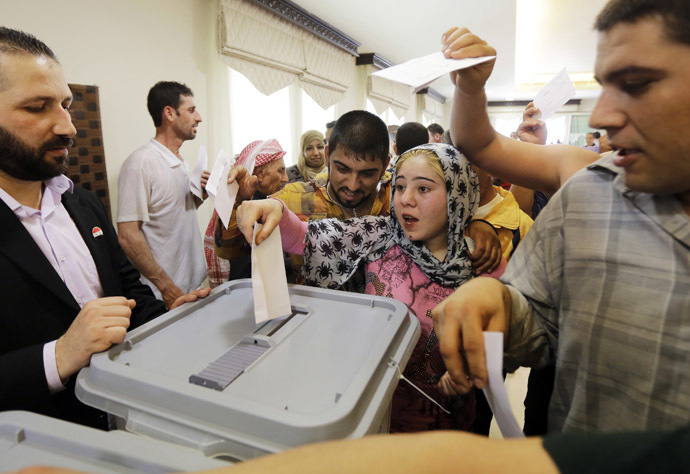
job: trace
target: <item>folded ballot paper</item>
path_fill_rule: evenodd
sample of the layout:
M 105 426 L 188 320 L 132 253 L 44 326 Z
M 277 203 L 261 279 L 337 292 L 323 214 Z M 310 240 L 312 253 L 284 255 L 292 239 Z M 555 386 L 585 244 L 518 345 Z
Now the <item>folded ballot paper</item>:
M 375 72 L 373 75 L 404 84 L 412 87 L 415 93 L 424 88 L 437 79 L 450 72 L 461 69 L 468 68 L 495 58 L 495 56 L 461 59 L 448 59 L 440 52 L 436 52 L 422 57 L 413 59 L 404 63 Z
M 263 225 L 257 222 L 254 227 L 251 256 L 252 270 L 252 280 L 255 320 L 257 324 L 266 321 L 291 314 L 291 307 L 284 264 L 280 228 L 276 227 L 269 237 L 257 246 L 255 239 Z
M 208 160 L 207 153 L 205 148 L 202 144 L 199 149 L 199 153 L 196 165 L 191 174 L 190 179 L 190 188 L 192 193 L 199 199 L 203 199 L 203 190 L 201 183 L 201 176 L 204 170 L 206 169 Z

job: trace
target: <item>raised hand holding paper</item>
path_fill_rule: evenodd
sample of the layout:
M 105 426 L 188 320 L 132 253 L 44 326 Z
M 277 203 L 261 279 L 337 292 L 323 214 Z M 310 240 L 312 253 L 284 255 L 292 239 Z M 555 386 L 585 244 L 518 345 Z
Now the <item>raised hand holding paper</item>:
M 540 109 L 541 115 L 535 118 L 545 120 L 555 113 L 558 109 L 569 101 L 575 94 L 574 86 L 568 75 L 566 68 L 564 68 L 555 76 L 538 92 L 533 101 L 535 106 Z
M 467 68 L 493 59 L 495 56 L 461 59 L 451 59 L 447 58 L 440 52 L 436 52 L 422 57 L 413 59 L 404 63 L 375 72 L 374 75 L 410 86 L 414 88 L 413 94 L 426 87 L 432 82 L 446 74 L 456 70 Z

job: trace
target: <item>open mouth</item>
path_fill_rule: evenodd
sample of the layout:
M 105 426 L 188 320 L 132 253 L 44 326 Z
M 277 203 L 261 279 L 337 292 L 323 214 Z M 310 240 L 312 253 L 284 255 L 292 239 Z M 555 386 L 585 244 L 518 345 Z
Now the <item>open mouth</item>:
M 357 198 L 360 194 L 359 192 L 353 192 L 345 189 L 341 189 L 340 192 L 342 196 L 348 200 L 353 200 Z
M 403 221 L 408 225 L 413 224 L 419 221 L 419 219 L 409 215 L 405 214 L 403 214 L 402 217 Z

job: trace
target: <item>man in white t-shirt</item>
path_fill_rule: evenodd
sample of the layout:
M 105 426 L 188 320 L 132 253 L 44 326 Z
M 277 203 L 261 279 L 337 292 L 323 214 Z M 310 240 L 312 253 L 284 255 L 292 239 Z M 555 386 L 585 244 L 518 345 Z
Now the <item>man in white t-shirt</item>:
M 162 81 L 153 86 L 149 92 L 147 104 L 156 128 L 156 136 L 130 155 L 121 168 L 118 183 L 118 206 L 117 221 L 119 241 L 129 258 L 142 274 L 142 281 L 150 286 L 154 293 L 169 306 L 180 296 L 200 286 L 206 276 L 206 270 L 201 238 L 196 216 L 196 209 L 203 201 L 193 195 L 190 188 L 189 168 L 178 151 L 184 142 L 195 138 L 198 124 L 203 121 L 195 105 L 192 91 L 184 84 Z M 205 170 L 201 181 L 204 188 L 208 174 Z

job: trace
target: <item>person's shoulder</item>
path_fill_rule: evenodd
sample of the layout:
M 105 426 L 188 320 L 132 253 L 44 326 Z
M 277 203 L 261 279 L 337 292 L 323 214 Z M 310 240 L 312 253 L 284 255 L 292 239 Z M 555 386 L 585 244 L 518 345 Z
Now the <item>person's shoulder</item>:
M 286 195 L 305 194 L 314 193 L 319 187 L 316 182 L 312 180 L 307 182 L 302 181 L 289 183 L 284 186 L 283 189 L 273 196 L 278 197 L 281 195 Z
M 300 172 L 300 171 L 297 165 L 296 164 L 286 168 L 286 173 L 288 177 L 288 182 L 291 183 L 296 182 L 300 182 L 304 179 Z
M 142 164 L 150 161 L 152 157 L 155 157 L 159 152 L 153 148 L 150 141 L 149 141 L 139 147 L 130 153 L 123 163 L 122 168 L 141 166 Z
M 609 153 L 602 156 L 597 160 L 575 173 L 563 184 L 562 188 L 579 187 L 598 182 L 609 183 L 613 181 L 617 176 L 623 172 L 623 169 L 614 164 L 614 153 Z
M 71 192 L 67 191 L 63 194 L 62 201 L 69 201 L 77 203 L 82 206 L 88 207 L 100 213 L 105 208 L 104 205 L 98 197 L 92 192 L 77 186 L 74 186 Z

